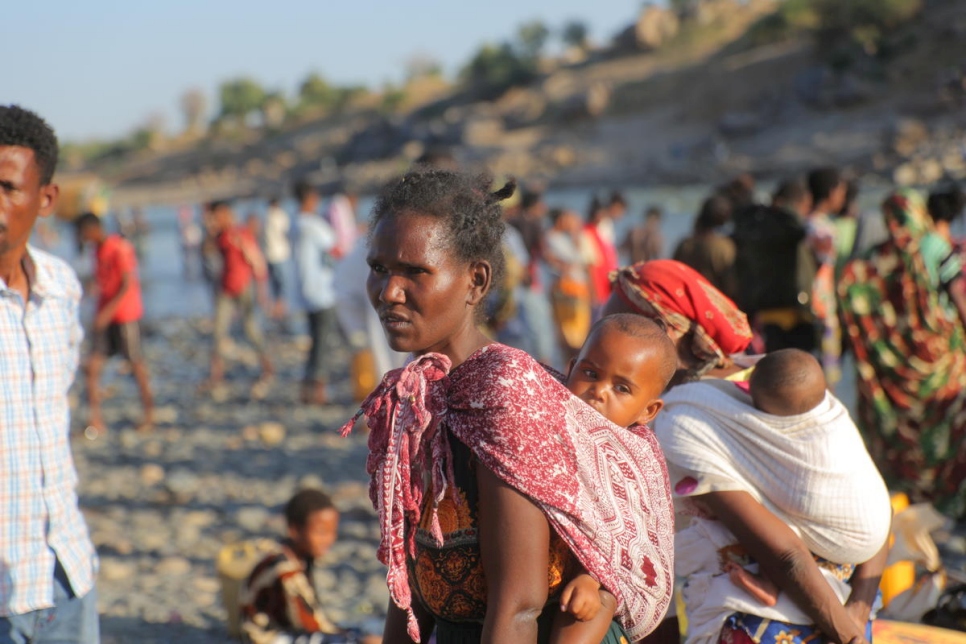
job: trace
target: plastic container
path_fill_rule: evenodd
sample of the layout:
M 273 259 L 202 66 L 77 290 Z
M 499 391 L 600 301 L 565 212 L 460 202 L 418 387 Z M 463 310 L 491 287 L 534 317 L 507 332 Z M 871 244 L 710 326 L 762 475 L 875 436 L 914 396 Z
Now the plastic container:
M 257 539 L 224 546 L 218 554 L 216 568 L 221 585 L 222 599 L 227 615 L 227 628 L 231 637 L 241 638 L 241 620 L 239 598 L 242 587 L 253 569 L 264 557 L 278 548 L 277 542 L 269 539 Z
M 885 569 L 880 581 L 880 589 L 882 593 L 883 607 L 887 606 L 894 597 L 912 587 L 915 582 L 915 563 L 908 561 L 902 561 L 893 564 Z M 891 497 L 893 516 L 909 507 L 909 500 L 905 493 L 894 493 Z M 890 536 L 890 547 L 894 541 L 894 536 Z

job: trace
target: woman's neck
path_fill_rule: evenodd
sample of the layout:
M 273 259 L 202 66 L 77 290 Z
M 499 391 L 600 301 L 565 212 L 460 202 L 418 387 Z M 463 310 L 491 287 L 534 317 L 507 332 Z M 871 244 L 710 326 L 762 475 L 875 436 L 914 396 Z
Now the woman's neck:
M 484 335 L 476 325 L 472 324 L 453 336 L 445 342 L 417 354 L 421 355 L 427 353 L 441 353 L 451 360 L 451 369 L 455 369 L 483 347 L 492 343 L 491 339 Z

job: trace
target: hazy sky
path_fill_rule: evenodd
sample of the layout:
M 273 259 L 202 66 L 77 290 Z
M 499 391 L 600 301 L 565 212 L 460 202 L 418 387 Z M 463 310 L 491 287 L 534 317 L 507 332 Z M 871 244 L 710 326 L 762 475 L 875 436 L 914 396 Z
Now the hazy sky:
M 62 141 L 121 135 L 143 122 L 151 113 L 164 113 L 169 129 L 180 128 L 179 96 L 190 86 L 202 87 L 214 104 L 216 87 L 222 79 L 245 73 L 290 95 L 307 73 L 315 69 L 334 82 L 380 85 L 387 80 L 400 80 L 405 60 L 418 51 L 440 59 L 449 73 L 463 63 L 481 43 L 509 38 L 521 22 L 539 18 L 553 28 L 574 17 L 587 22 L 596 40 L 603 41 L 632 20 L 641 4 L 635 0 L 343 0 L 50 0 L 43 2 L 8 0 L 3 9 L 0 60 L 5 61 L 0 88 L 0 104 L 17 103 L 39 112 L 55 127 Z

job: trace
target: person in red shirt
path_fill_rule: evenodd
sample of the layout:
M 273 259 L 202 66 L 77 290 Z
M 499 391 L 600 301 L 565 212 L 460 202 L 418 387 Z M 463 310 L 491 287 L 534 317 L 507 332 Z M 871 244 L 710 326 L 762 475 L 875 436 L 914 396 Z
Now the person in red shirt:
M 233 211 L 229 203 L 221 201 L 211 205 L 216 237 L 216 243 L 223 260 L 222 276 L 215 300 L 214 343 L 208 387 L 218 387 L 224 379 L 224 352 L 236 310 L 240 313 L 246 337 L 258 353 L 262 373 L 252 388 L 252 397 L 263 398 L 272 379 L 273 366 L 266 351 L 261 328 L 256 315 L 256 299 L 263 304 L 268 300 L 266 287 L 267 264 L 249 227 L 236 224 Z
M 76 224 L 81 243 L 96 245 L 95 274 L 98 299 L 92 334 L 91 351 L 86 367 L 89 408 L 88 432 L 103 433 L 106 429 L 101 413 L 99 381 L 105 359 L 118 354 L 129 362 L 140 392 L 144 416 L 137 430 L 146 431 L 152 427 L 153 399 L 147 370 L 141 348 L 140 320 L 143 315 L 142 295 L 137 272 L 138 262 L 133 244 L 116 234 L 108 234 L 99 217 L 91 213 L 80 215 Z

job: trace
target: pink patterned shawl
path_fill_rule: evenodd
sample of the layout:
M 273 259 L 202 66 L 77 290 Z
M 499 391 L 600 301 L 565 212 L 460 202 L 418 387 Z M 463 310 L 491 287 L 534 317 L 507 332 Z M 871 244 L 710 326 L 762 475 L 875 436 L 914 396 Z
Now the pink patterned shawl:
M 468 446 L 481 464 L 541 507 L 553 528 L 583 564 L 618 600 L 618 618 L 634 642 L 656 628 L 668 608 L 673 588 L 673 519 L 669 482 L 663 454 L 652 432 L 644 426 L 630 430 L 616 427 L 576 397 L 526 353 L 495 343 L 477 352 L 451 373 L 448 357 L 430 353 L 389 374 L 361 406 L 371 429 L 367 470 L 371 476 L 370 495 L 381 522 L 380 560 L 389 567 L 387 581 L 393 602 L 409 614 L 409 635 L 419 642 L 405 558 L 414 553 L 414 526 L 419 525 L 424 490 L 439 502 L 452 481 L 448 432 Z M 433 534 L 442 539 L 434 509 Z M 343 435 L 351 431 L 355 418 L 343 427 Z

